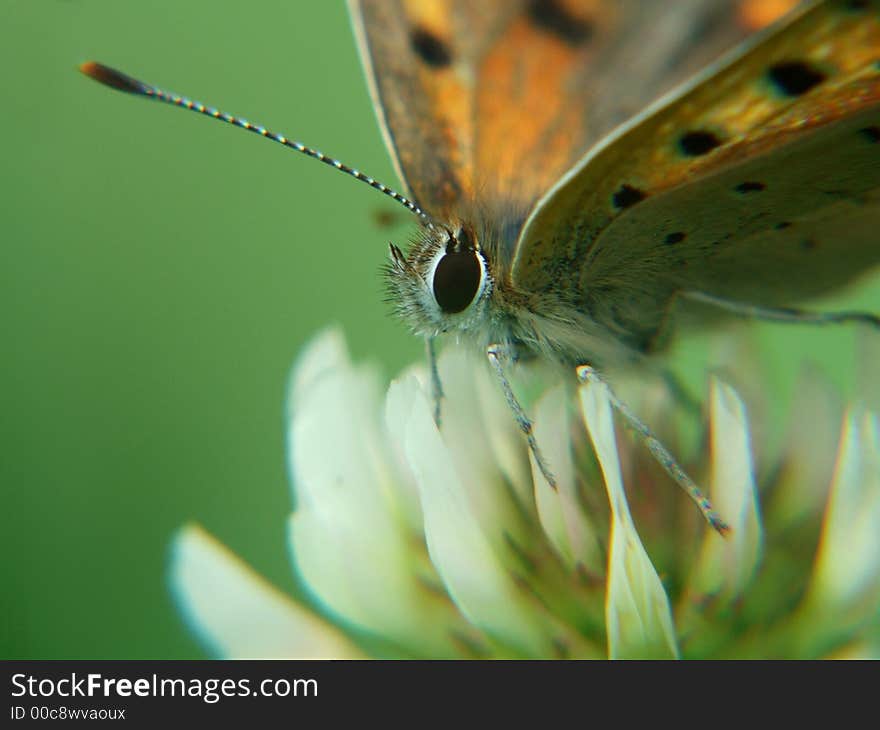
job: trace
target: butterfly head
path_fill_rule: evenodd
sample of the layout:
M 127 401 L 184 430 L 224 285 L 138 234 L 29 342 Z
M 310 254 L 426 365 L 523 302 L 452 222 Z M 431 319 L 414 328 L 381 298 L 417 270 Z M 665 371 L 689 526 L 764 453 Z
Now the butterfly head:
M 471 330 L 484 319 L 493 283 L 487 260 L 472 229 L 466 225 L 451 227 L 434 225 L 423 228 L 406 255 L 392 243 L 390 247 L 390 262 L 386 268 L 389 298 L 395 305 L 396 312 L 409 323 L 417 333 L 434 336 L 445 332 Z

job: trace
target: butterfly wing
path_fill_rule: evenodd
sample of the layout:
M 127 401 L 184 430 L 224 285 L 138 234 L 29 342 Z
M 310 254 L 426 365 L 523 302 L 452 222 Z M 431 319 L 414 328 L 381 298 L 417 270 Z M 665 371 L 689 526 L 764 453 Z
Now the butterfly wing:
M 776 305 L 819 294 L 845 283 L 880 260 L 880 2 L 818 2 L 801 10 L 786 24 L 749 44 L 748 48 L 646 112 L 597 147 L 542 199 L 520 236 L 512 273 L 515 284 L 530 291 L 578 291 L 584 308 L 600 322 L 631 337 L 633 341 L 646 340 L 657 331 L 676 292 L 695 291 L 751 304 Z
M 745 36 L 754 24 L 767 22 L 767 1 L 757 13 L 753 2 L 739 3 L 728 0 L 679 0 L 671 13 L 667 4 L 625 0 L 433 0 L 349 0 L 353 22 L 385 138 L 403 181 L 419 204 L 440 218 L 455 212 L 462 201 L 478 200 L 517 204 L 527 208 L 606 133 Z

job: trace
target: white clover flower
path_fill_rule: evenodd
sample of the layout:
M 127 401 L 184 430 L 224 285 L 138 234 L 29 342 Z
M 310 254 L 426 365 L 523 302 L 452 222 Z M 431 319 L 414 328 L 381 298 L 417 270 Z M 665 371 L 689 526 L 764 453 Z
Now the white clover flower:
M 578 399 L 559 385 L 533 403 L 536 436 L 558 479 L 554 491 L 532 461 L 496 384 L 481 361 L 449 348 L 439 360 L 445 397 L 442 428 L 436 427 L 423 371 L 415 367 L 390 384 L 383 402 L 380 379 L 372 369 L 351 364 L 341 335 L 332 330 L 309 345 L 292 375 L 288 416 L 288 444 L 294 508 L 289 524 L 290 557 L 305 598 L 297 601 L 272 587 L 197 525 L 184 527 L 175 539 L 172 584 L 187 620 L 212 653 L 228 657 L 319 658 L 386 657 L 611 658 L 880 656 L 880 436 L 876 417 L 856 407 L 846 411 L 835 460 L 836 426 L 826 390 L 804 386 L 795 425 L 813 420 L 815 428 L 795 427 L 759 494 L 745 406 L 734 389 L 715 379 L 710 388 L 708 459 L 686 464 L 707 483 L 715 506 L 733 528 L 727 539 L 712 532 L 637 439 L 616 435 L 608 393 L 600 382 L 580 385 Z M 654 388 L 635 389 L 639 412 L 673 410 L 667 395 Z M 670 417 L 658 434 L 669 446 L 683 447 Z

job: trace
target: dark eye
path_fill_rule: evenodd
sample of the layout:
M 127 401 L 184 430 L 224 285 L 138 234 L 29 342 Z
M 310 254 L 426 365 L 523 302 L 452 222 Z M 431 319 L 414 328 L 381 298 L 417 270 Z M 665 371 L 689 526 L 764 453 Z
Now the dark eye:
M 445 313 L 457 313 L 463 311 L 470 305 L 477 293 L 481 282 L 482 274 L 482 268 L 476 250 L 465 250 L 458 252 L 447 252 L 439 261 L 434 271 L 432 285 L 433 293 L 437 303 Z

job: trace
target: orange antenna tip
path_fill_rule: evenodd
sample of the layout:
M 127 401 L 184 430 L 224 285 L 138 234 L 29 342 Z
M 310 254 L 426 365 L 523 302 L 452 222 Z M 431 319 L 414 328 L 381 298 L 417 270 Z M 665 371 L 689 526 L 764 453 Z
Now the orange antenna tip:
M 87 61 L 79 66 L 79 70 L 85 75 L 102 84 L 121 91 L 129 93 L 143 94 L 148 87 L 141 82 L 123 73 L 103 64 L 93 61 Z

